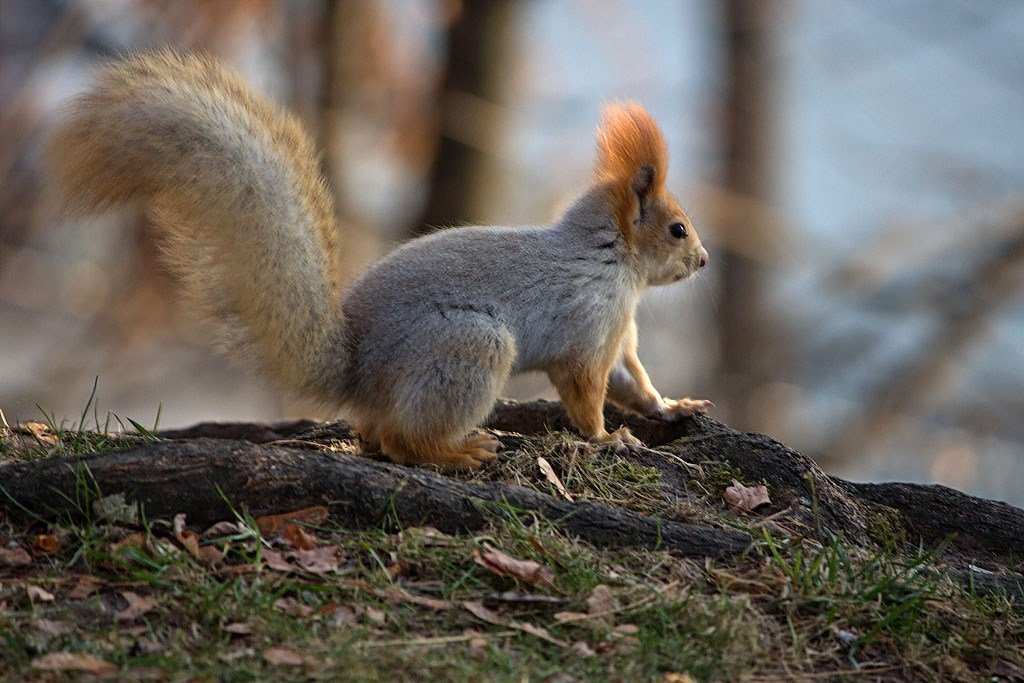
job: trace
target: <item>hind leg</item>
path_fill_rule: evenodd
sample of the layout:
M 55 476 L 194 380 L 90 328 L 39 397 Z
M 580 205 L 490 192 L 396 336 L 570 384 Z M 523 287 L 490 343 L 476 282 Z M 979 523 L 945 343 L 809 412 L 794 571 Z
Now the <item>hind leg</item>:
M 515 342 L 509 331 L 488 316 L 470 312 L 448 312 L 444 319 L 423 321 L 427 331 L 409 339 L 417 351 L 401 357 L 409 360 L 398 368 L 392 366 L 394 381 L 389 389 L 391 397 L 388 413 L 379 426 L 381 451 L 398 462 L 413 464 L 435 464 L 445 467 L 462 469 L 475 468 L 496 458 L 498 442 L 490 436 L 470 433 L 490 412 L 511 372 L 515 358 Z

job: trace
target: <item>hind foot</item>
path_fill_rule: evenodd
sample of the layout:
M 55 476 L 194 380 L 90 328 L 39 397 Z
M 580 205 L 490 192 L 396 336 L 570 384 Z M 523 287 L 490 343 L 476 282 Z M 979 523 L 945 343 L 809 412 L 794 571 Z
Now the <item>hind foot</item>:
M 498 458 L 497 452 L 501 445 L 500 441 L 492 435 L 484 433 L 474 433 L 469 436 L 451 452 L 442 454 L 433 462 L 447 468 L 458 469 L 475 469 Z
M 399 464 L 433 464 L 449 469 L 465 470 L 477 468 L 497 458 L 497 451 L 501 444 L 495 437 L 484 433 L 474 433 L 455 444 L 444 445 L 429 441 L 421 441 L 389 435 L 382 439 L 381 447 L 384 454 Z

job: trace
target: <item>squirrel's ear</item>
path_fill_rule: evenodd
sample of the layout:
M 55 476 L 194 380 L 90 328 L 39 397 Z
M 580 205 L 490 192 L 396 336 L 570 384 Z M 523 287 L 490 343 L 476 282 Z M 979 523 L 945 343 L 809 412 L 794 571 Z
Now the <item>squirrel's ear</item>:
M 598 182 L 606 185 L 621 229 L 627 240 L 631 237 L 634 221 L 643 216 L 647 204 L 651 198 L 662 191 L 667 176 L 667 148 L 661 131 L 653 119 L 639 104 L 630 101 L 607 106 L 603 112 L 602 123 L 597 135 L 598 152 L 596 174 Z

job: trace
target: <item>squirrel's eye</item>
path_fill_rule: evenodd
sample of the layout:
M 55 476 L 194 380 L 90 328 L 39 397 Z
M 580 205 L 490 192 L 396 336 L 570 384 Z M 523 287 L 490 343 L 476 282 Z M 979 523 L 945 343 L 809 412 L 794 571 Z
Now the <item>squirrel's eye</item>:
M 683 239 L 686 235 L 686 230 L 685 226 L 681 223 L 675 223 L 669 226 L 669 231 L 672 236 L 677 239 Z

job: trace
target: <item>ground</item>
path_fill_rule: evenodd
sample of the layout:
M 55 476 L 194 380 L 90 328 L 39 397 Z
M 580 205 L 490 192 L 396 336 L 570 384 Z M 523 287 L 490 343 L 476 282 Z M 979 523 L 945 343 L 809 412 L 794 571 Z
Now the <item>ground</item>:
M 632 425 L 654 449 L 597 449 L 565 430 L 555 404 L 501 405 L 490 427 L 506 446 L 500 461 L 476 472 L 454 475 L 372 461 L 354 453 L 357 444 L 345 425 L 207 426 L 159 436 L 138 424 L 128 437 L 45 423 L 6 430 L 0 438 L 0 670 L 6 680 L 109 677 L 121 680 L 428 680 L 589 681 L 818 680 L 1024 680 L 1024 619 L 1019 574 L 1024 565 L 1015 537 L 1024 512 L 949 492 L 947 519 L 931 528 L 916 508 L 940 489 L 863 488 L 825 476 L 808 459 L 762 437 L 741 435 L 704 418 L 687 425 Z M 294 477 L 313 462 L 340 477 L 356 472 L 350 496 L 365 506 L 379 492 L 387 503 L 373 516 L 346 504 L 347 490 Z M 972 512 L 989 515 L 1002 529 L 943 531 Z M 762 484 L 771 501 L 744 511 L 745 496 Z M 424 493 L 433 492 L 429 516 L 413 514 Z M 637 523 L 634 539 L 616 533 Z M 664 535 L 645 537 L 648 522 Z M 774 469 L 756 469 L 771 454 Z M 135 471 L 138 481 L 115 492 Z M 203 496 L 215 490 L 220 505 Z

